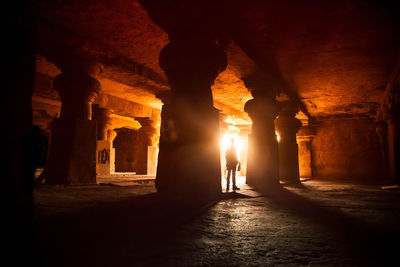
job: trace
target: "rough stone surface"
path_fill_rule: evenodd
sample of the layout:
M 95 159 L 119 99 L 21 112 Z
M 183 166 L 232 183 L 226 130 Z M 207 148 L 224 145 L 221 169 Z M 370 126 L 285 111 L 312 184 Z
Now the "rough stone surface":
M 312 161 L 313 175 L 316 177 L 321 177 L 339 179 L 354 179 L 382 181 L 382 177 L 380 177 L 381 167 L 381 156 L 379 140 L 375 128 L 376 126 L 373 120 L 360 118 L 358 119 L 338 119 L 326 121 L 317 127 L 317 133 L 312 142 Z
M 213 203 L 194 205 L 189 202 L 169 202 L 154 196 L 154 184 L 133 184 L 129 186 L 107 185 L 93 187 L 59 187 L 41 186 L 35 193 L 36 224 L 42 247 L 38 256 L 49 266 L 255 266 L 390 266 L 396 255 L 394 242 L 398 239 L 400 231 L 397 223 L 400 218 L 399 191 L 387 191 L 375 186 L 327 183 L 309 180 L 300 187 L 289 187 L 266 194 L 256 192 L 247 187 L 242 187 L 241 194 L 225 193 L 221 200 Z
M 325 116 L 335 114 L 363 114 L 374 116 L 395 61 L 396 50 L 400 39 L 398 34 L 399 26 L 394 9 L 387 1 L 311 1 L 249 1 L 235 0 L 225 4 L 218 2 L 214 3 L 206 1 L 209 8 L 218 14 L 219 20 L 223 22 L 228 36 L 225 44 L 229 66 L 217 79 L 213 88 L 214 104 L 239 124 L 249 123 L 249 119 L 243 111 L 243 104 L 251 97 L 240 79 L 256 68 L 260 69 L 274 80 L 273 85 L 292 97 L 301 99 L 312 116 Z M 108 93 L 154 107 L 160 107 L 160 101 L 154 98 L 154 94 L 169 90 L 166 78 L 158 64 L 158 57 L 162 48 L 168 43 L 168 35 L 148 17 L 148 11 L 137 1 L 122 1 L 59 1 L 55 2 L 39 1 L 39 20 L 47 22 L 41 24 L 53 29 L 58 35 L 43 30 L 44 26 L 39 27 L 39 37 L 52 43 L 52 36 L 60 36 L 93 57 L 103 62 L 105 69 L 98 79 Z M 198 6 L 197 2 L 188 2 L 180 5 L 173 11 L 180 15 L 187 11 L 193 12 Z M 172 21 L 175 14 L 164 15 Z M 207 11 L 201 9 L 200 15 Z M 166 4 L 174 4 L 173 0 Z

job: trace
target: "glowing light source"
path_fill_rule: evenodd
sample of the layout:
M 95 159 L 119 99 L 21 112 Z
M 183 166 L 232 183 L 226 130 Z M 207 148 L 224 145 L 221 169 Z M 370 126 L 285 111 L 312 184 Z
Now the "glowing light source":
M 243 143 L 241 139 L 239 138 L 238 134 L 227 134 L 223 136 L 222 135 L 220 143 L 221 145 L 221 149 L 225 155 L 226 150 L 228 149 L 231 144 L 231 141 L 233 138 L 234 142 L 234 146 L 236 150 L 239 161 L 240 161 L 240 155 L 243 148 Z
M 231 144 L 231 139 L 234 139 L 234 146 L 236 150 L 238 156 L 238 160 L 242 163 L 241 164 L 245 163 L 245 159 L 241 160 L 241 155 L 244 148 L 244 139 L 241 139 L 237 133 L 229 133 L 222 136 L 221 137 L 220 141 L 221 161 L 222 170 L 221 176 L 222 174 L 223 179 L 221 179 L 221 184 L 224 189 L 226 185 L 226 173 L 225 164 L 226 166 L 225 157 L 226 151 L 229 147 Z M 245 184 L 246 179 L 245 176 L 240 176 L 240 172 L 238 172 L 236 176 L 236 185 L 240 186 Z M 233 128 L 229 130 L 236 130 Z M 243 167 L 242 165 L 242 169 L 243 171 Z
M 276 132 L 275 131 L 277 141 L 279 142 L 280 140 L 280 135 Z

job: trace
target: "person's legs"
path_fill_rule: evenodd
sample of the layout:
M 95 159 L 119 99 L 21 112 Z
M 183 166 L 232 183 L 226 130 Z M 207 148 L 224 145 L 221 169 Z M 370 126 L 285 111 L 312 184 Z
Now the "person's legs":
M 230 178 L 232 173 L 232 169 L 229 169 L 228 167 L 227 174 L 227 184 L 226 189 L 228 192 L 230 183 Z
M 237 190 L 241 189 L 237 187 L 236 184 L 236 169 L 233 169 L 232 172 L 233 172 L 232 175 L 232 180 L 233 190 Z
M 230 170 L 232 171 L 232 183 L 233 189 L 234 189 L 238 188 L 236 186 L 236 170 L 234 169 Z

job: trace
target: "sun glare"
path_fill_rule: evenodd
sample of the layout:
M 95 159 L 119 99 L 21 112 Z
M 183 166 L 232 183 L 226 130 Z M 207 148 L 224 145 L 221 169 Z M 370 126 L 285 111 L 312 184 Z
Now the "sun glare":
M 234 139 L 234 148 L 235 146 L 237 153 L 239 161 L 240 159 L 240 155 L 243 148 L 243 143 L 241 139 L 239 138 L 238 134 L 227 134 L 221 137 L 221 148 L 224 153 L 224 155 L 226 151 L 229 147 L 231 143 L 231 140 Z
M 280 135 L 276 132 L 275 131 L 277 141 L 279 142 L 280 140 Z

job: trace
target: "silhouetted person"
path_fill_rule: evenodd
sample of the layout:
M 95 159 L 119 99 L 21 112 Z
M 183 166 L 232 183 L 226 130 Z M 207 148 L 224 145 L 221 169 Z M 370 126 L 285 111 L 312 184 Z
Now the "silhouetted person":
M 231 139 L 231 144 L 229 148 L 227 149 L 226 154 L 226 158 L 227 178 L 227 185 L 226 189 L 228 192 L 230 183 L 231 175 L 232 177 L 232 186 L 233 190 L 237 190 L 241 189 L 236 186 L 236 170 L 237 166 L 239 163 L 237 156 L 237 152 L 234 146 L 234 139 Z

